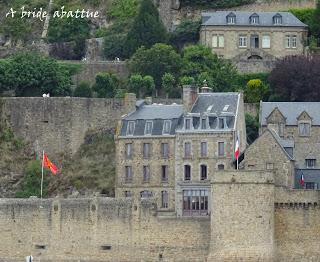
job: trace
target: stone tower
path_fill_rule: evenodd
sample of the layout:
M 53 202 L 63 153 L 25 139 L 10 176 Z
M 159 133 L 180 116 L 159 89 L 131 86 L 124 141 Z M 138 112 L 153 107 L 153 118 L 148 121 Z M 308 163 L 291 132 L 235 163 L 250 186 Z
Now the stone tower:
M 243 171 L 235 170 L 231 171 L 217 172 L 214 176 L 212 184 L 211 229 L 211 243 L 208 261 L 265 261 L 263 262 L 273 261 L 274 257 L 274 184 L 273 173 L 262 171 Z

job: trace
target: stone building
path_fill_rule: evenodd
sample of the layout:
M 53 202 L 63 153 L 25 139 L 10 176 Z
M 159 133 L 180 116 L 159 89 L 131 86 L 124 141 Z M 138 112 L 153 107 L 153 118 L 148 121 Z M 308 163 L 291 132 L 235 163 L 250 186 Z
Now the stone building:
M 243 106 L 243 98 L 241 93 L 210 93 L 208 87 L 203 87 L 201 91 L 198 95 L 191 109 L 186 111 L 176 131 L 175 171 L 176 183 L 176 211 L 178 216 L 208 215 L 210 212 L 210 195 L 211 197 L 210 182 L 213 174 L 219 170 L 228 170 L 236 168 L 233 166 L 235 144 L 237 133 L 239 138 L 241 151 L 245 150 L 246 144 L 245 120 Z M 190 104 L 189 99 L 193 99 L 192 90 L 184 89 L 184 103 L 186 109 Z
M 305 42 L 307 35 L 307 25 L 303 23 L 291 13 L 287 12 L 255 12 L 233 11 L 218 11 L 210 13 L 202 13 L 202 23 L 200 33 L 200 42 L 205 45 L 210 47 L 218 56 L 227 59 L 231 59 L 241 72 L 258 72 L 269 71 L 273 66 L 276 59 L 291 55 L 303 54 L 305 49 Z
M 279 138 L 278 139 L 290 157 L 294 160 L 295 170 L 295 175 L 294 188 L 301 188 L 300 181 L 302 175 L 304 178 L 304 187 L 307 189 L 320 189 L 320 142 L 320 120 L 319 116 L 320 106 L 320 102 L 261 102 L 260 107 L 260 134 L 269 128 L 275 132 Z
M 174 176 L 175 130 L 183 113 L 183 109 L 182 105 L 173 104 L 169 105 L 156 104 L 148 105 L 143 100 L 137 101 L 136 110 L 123 117 L 118 135 L 115 139 L 116 145 L 116 197 L 133 197 L 137 199 L 144 198 L 156 198 L 159 209 L 170 210 L 174 210 Z
M 217 170 L 234 169 L 234 149 L 237 135 L 240 142 L 241 152 L 246 148 L 246 137 L 243 98 L 241 93 L 211 93 L 208 87 L 203 87 L 200 94 L 197 89 L 186 85 L 183 91 L 183 105 L 174 104 L 170 105 L 155 104 L 147 105 L 143 100 L 137 103 L 136 110 L 123 117 L 116 138 L 116 197 L 132 197 L 136 199 L 153 197 L 157 199 L 158 210 L 175 211 L 178 216 L 207 216 L 210 212 L 210 179 Z

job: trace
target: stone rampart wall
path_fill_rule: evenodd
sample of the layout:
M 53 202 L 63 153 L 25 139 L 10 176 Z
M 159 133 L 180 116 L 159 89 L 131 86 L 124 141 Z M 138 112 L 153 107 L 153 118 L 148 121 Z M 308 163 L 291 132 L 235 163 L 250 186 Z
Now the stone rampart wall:
M 86 261 L 122 261 L 205 261 L 209 249 L 210 235 L 207 231 L 211 224 L 208 218 L 181 219 L 160 217 L 156 216 L 156 207 L 152 201 L 144 201 L 141 205 L 137 205 L 126 199 L 92 198 L 94 199 L 48 199 L 44 200 L 34 199 L 23 200 L 9 199 L 0 199 L 0 230 L 1 234 L 0 261 L 24 261 L 25 256 L 32 254 L 36 261 Z

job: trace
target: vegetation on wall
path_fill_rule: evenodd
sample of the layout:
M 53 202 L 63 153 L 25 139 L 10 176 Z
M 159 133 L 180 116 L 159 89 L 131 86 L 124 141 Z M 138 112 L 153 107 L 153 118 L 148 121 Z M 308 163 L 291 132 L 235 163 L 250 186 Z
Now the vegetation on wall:
M 248 144 L 249 144 L 253 143 L 256 138 L 258 138 L 259 134 L 259 117 L 257 116 L 255 117 L 251 115 L 246 113 L 245 116 L 246 130 L 247 140 Z

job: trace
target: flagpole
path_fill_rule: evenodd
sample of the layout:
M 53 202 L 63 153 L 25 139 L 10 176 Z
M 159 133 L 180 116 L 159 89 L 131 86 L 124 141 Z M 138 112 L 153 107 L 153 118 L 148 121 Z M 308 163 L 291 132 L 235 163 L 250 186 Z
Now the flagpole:
M 44 151 L 43 149 L 42 160 L 42 169 L 41 184 L 41 200 L 42 198 L 43 188 L 43 184 L 44 170 Z

